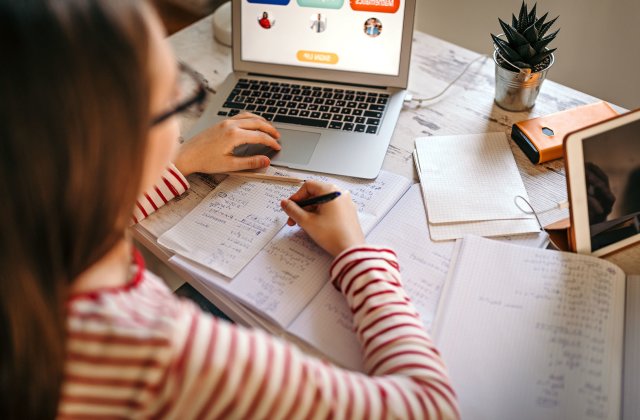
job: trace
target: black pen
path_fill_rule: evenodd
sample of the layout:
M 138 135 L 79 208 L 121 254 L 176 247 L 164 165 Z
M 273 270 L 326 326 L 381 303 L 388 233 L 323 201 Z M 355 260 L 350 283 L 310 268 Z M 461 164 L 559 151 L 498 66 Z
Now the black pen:
M 297 201 L 296 204 L 301 207 L 305 207 L 308 206 L 321 204 L 326 203 L 333 200 L 341 195 L 341 193 L 337 191 L 330 193 L 310 198 L 305 200 Z

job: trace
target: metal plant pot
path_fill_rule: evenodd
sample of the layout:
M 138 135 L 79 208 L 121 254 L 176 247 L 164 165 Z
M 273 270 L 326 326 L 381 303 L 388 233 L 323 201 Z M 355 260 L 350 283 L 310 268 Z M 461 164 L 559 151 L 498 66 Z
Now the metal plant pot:
M 550 54 L 550 63 L 542 70 L 538 72 L 528 72 L 524 70 L 514 71 L 504 67 L 499 64 L 498 58 L 499 54 L 497 50 L 492 53 L 495 65 L 495 103 L 502 108 L 509 111 L 525 111 L 531 109 L 534 105 L 542 84 L 546 78 L 548 70 L 554 64 L 554 55 Z M 501 57 L 507 66 L 511 66 Z

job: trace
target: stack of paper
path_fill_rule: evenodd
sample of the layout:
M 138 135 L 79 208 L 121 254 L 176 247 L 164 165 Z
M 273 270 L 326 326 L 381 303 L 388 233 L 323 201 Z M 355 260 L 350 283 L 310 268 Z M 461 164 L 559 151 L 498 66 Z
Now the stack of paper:
M 183 219 L 171 229 L 158 238 L 158 242 L 165 247 L 194 261 L 211 268 L 227 277 L 233 277 L 285 226 L 288 216 L 280 209 L 280 200 L 293 194 L 300 186 L 286 183 L 262 181 L 252 182 L 242 178 L 229 177 L 214 190 Z
M 285 190 L 298 187 L 287 184 L 232 178 L 225 179 L 213 191 L 198 185 L 203 180 L 194 178 L 189 193 L 199 194 L 200 203 L 194 205 L 184 198 L 153 214 L 142 222 L 145 228 L 177 254 L 168 261 L 184 275 L 191 276 L 197 289 L 237 321 L 246 325 L 259 326 L 277 335 L 286 335 L 308 351 L 316 351 L 345 367 L 356 370 L 363 370 L 361 348 L 354 333 L 351 312 L 343 297 L 328 280 L 332 258 L 314 243 L 298 226 L 284 226 L 283 212 L 277 206 L 278 198 L 291 192 Z M 403 177 L 384 171 L 374 180 L 335 177 L 271 168 L 268 174 L 320 179 L 350 190 L 368 243 L 389 246 L 397 252 L 402 269 L 403 283 L 427 328 L 431 325 L 448 268 L 454 242 L 435 242 L 429 239 L 427 219 L 420 186 Z M 509 242 L 535 247 L 545 246 L 545 236 L 539 233 L 508 237 Z M 220 273 L 232 273 L 246 263 L 234 276 Z M 260 225 L 256 223 L 257 214 L 262 217 Z M 268 243 L 255 253 L 264 241 Z
M 415 141 L 416 148 L 414 157 L 421 184 L 428 217 L 430 235 L 433 240 L 448 240 L 460 238 L 467 234 L 482 236 L 494 236 L 538 232 L 539 227 L 533 215 L 523 212 L 516 204 L 516 197 L 520 196 L 528 200 L 527 194 L 505 134 L 500 132 L 472 135 L 439 136 L 419 138 Z
M 311 241 L 299 227 L 286 226 L 287 215 L 279 208 L 280 199 L 291 195 L 299 186 L 268 181 L 242 179 L 229 177 L 220 184 L 174 226 L 159 237 L 158 243 L 179 255 L 173 259 L 188 271 L 200 273 L 218 288 L 282 326 L 287 326 L 326 283 L 331 257 Z M 349 190 L 358 210 L 359 219 L 365 235 L 379 222 L 404 194 L 411 185 L 411 181 L 401 176 L 384 171 L 374 180 L 369 180 L 304 173 L 278 168 L 268 172 L 273 175 L 302 177 L 330 182 L 345 190 Z
M 287 227 L 282 230 L 290 234 L 279 234 L 233 279 L 226 278 L 205 266 L 178 255 L 171 257 L 170 263 L 192 276 L 200 292 L 215 302 L 221 302 L 233 311 L 234 319 L 253 326 L 259 326 L 277 335 L 286 335 L 308 351 L 319 350 L 321 355 L 351 370 L 363 371 L 361 348 L 354 333 L 351 311 L 344 298 L 327 279 L 332 259 L 296 227 Z M 364 223 L 368 243 L 388 246 L 396 252 L 400 261 L 403 284 L 427 329 L 431 326 L 448 269 L 455 241 L 437 242 L 430 240 L 419 183 L 409 188 L 399 200 L 374 227 L 371 223 Z M 401 195 L 409 185 L 408 180 L 382 171 L 373 189 L 365 186 L 352 188 L 356 201 L 364 205 L 364 211 L 371 212 L 376 205 L 375 213 L 382 214 L 389 209 L 384 197 Z M 545 245 L 545 233 L 521 235 L 499 239 L 509 243 L 538 248 Z M 299 262 L 303 255 L 308 260 L 303 267 Z M 361 201 L 371 193 L 371 200 Z

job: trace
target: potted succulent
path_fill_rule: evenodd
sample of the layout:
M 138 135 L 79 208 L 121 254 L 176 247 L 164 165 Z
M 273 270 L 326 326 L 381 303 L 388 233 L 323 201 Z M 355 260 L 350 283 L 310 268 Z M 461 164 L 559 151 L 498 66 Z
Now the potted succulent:
M 536 15 L 537 4 L 529 12 L 527 5 L 523 0 L 517 19 L 513 13 L 511 25 L 498 18 L 503 33 L 498 35 L 491 34 L 494 45 L 495 76 L 496 80 L 495 102 L 502 108 L 511 111 L 524 111 L 533 107 L 541 86 L 546 77 L 549 68 L 554 64 L 554 49 L 548 48 L 549 44 L 554 40 L 559 30 L 546 35 L 559 17 L 547 21 L 548 12 L 538 19 Z

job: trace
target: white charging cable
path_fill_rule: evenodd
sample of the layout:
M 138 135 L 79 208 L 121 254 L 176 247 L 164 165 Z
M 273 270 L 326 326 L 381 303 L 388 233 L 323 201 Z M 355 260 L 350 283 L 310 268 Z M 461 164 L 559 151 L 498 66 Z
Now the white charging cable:
M 490 56 L 484 54 L 477 57 L 468 63 L 461 73 L 451 82 L 441 92 L 434 96 L 425 98 L 414 98 L 413 95 L 409 94 L 406 95 L 404 101 L 405 103 L 416 102 L 419 104 L 437 99 L 442 96 L 463 76 L 474 63 L 482 59 L 486 59 Z

